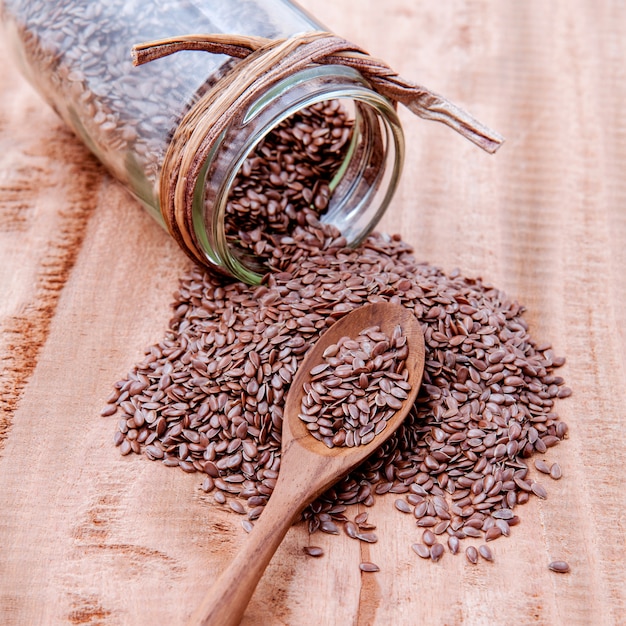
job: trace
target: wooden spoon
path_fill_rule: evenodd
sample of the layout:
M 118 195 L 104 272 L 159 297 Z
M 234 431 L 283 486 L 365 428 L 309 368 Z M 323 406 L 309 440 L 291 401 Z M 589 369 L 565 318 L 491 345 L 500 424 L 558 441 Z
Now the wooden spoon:
M 385 302 L 366 305 L 354 310 L 339 320 L 324 332 L 307 354 L 295 375 L 285 403 L 282 435 L 280 472 L 273 492 L 263 512 L 241 550 L 211 588 L 191 618 L 189 625 L 218 626 L 234 626 L 240 623 L 248 603 L 265 569 L 288 530 L 307 505 L 371 454 L 389 438 L 402 422 L 414 403 L 420 386 L 424 363 L 424 339 L 419 323 L 413 313 L 403 306 Z M 330 448 L 310 435 L 299 416 L 304 383 L 310 379 L 310 369 L 323 361 L 322 355 L 326 348 L 344 336 L 355 338 L 364 329 L 378 324 L 389 337 L 398 324 L 407 338 L 408 354 L 406 362 L 411 390 L 403 405 L 390 419 L 385 429 L 368 444 L 353 447 L 339 446 Z

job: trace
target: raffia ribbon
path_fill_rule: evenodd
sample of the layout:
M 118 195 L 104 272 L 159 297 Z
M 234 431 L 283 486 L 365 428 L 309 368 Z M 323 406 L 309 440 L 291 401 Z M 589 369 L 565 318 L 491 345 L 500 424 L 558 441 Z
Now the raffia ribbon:
M 271 40 L 259 37 L 224 34 L 190 35 L 138 44 L 132 50 L 134 65 L 141 65 L 183 50 L 195 50 L 227 55 L 242 60 L 188 111 L 177 128 L 165 158 L 160 181 L 160 193 L 162 213 L 169 230 L 190 257 L 207 266 L 207 259 L 194 233 L 192 217 L 192 208 L 195 183 L 211 148 L 232 122 L 240 120 L 246 106 L 273 84 L 291 74 L 312 65 L 342 65 L 355 69 L 369 82 L 373 89 L 395 103 L 401 103 L 419 117 L 444 123 L 489 153 L 495 152 L 503 142 L 503 138 L 451 102 L 427 89 L 403 79 L 384 62 L 371 56 L 356 45 L 329 32 L 311 32 L 285 39 Z

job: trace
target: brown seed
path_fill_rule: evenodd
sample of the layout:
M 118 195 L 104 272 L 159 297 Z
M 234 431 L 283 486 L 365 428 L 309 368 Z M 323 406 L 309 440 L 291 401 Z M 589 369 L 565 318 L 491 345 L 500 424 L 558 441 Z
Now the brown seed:
M 562 439 L 566 437 L 568 431 L 568 427 L 566 423 L 562 422 L 559 421 L 556 426 L 556 436 L 560 439 Z
M 430 549 L 430 557 L 433 562 L 437 562 L 443 556 L 444 552 L 444 546 L 439 543 L 435 543 Z
M 503 536 L 509 536 L 510 534 L 510 527 L 507 521 L 501 519 L 497 519 L 495 523 L 497 528 L 499 528 Z
M 208 493 L 213 490 L 215 486 L 214 483 L 213 479 L 210 477 L 206 477 L 203 482 L 201 487 L 204 492 Z
M 229 503 L 230 508 L 236 513 L 240 514 L 242 515 L 246 513 L 245 507 L 243 506 L 239 500 L 231 500 Z
M 126 439 L 124 439 L 121 443 L 119 447 L 120 449 L 120 453 L 125 456 L 129 454 L 132 450 L 131 443 Z
M 379 566 L 371 562 L 361 562 L 359 566 L 360 570 L 364 572 L 376 572 L 380 571 L 380 570 Z
M 469 562 L 475 565 L 478 561 L 478 553 L 477 549 L 473 546 L 468 546 L 466 549 L 466 557 Z
M 251 521 L 252 520 L 258 519 L 264 510 L 265 506 L 256 506 L 254 507 L 248 511 L 248 517 Z
M 557 463 L 553 463 L 551 467 L 550 468 L 549 473 L 552 479 L 557 480 L 559 480 L 562 476 L 561 468 L 560 467 Z
M 546 499 L 547 497 L 547 492 L 545 488 L 539 483 L 537 482 L 533 482 L 531 486 L 531 489 L 533 493 L 537 496 L 542 499 Z
M 495 525 L 494 526 L 488 529 L 485 533 L 485 541 L 490 541 L 494 540 L 498 538 L 502 535 L 502 531 L 499 526 Z
M 369 515 L 367 512 L 365 512 L 358 514 L 354 519 L 354 523 L 360 526 L 361 525 L 366 523 L 368 519 Z
M 117 405 L 113 403 L 114 404 L 108 404 L 100 413 L 101 416 L 106 417 L 110 416 L 116 413 L 117 409 Z
M 430 558 L 430 548 L 424 544 L 418 543 L 414 543 L 416 544 L 412 544 L 412 548 L 418 556 L 425 559 Z
M 567 573 L 570 571 L 570 567 L 568 563 L 562 560 L 556 560 L 549 563 L 548 568 L 552 571 L 558 573 Z
M 486 545 L 482 544 L 484 545 L 479 546 L 478 551 L 481 557 L 482 556 L 485 560 L 489 561 L 493 561 L 493 554 L 490 547 Z
M 416 505 L 414 511 L 414 516 L 419 519 L 420 518 L 424 517 L 428 511 L 428 502 L 424 501 Z
M 532 488 L 530 483 L 515 475 L 514 480 L 515 484 L 519 487 L 520 490 L 527 492 L 531 492 Z
M 452 554 L 457 554 L 459 551 L 460 546 L 460 542 L 458 538 L 454 535 L 452 535 L 448 537 L 448 545 L 449 549 Z
M 325 533 L 332 534 L 336 535 L 339 534 L 339 528 L 335 523 L 330 520 L 323 520 L 320 525 L 320 530 Z
M 347 521 L 344 525 L 344 529 L 346 534 L 350 537 L 354 539 L 355 538 L 357 538 L 358 532 L 358 531 L 357 527 L 355 523 L 350 521 Z
M 492 515 L 495 519 L 509 520 L 514 517 L 514 512 L 507 508 L 502 508 L 504 509 L 499 509 L 495 511 Z
M 312 557 L 320 557 L 324 555 L 324 551 L 323 548 L 316 546 L 305 546 L 303 549 L 304 553 Z
M 465 525 L 464 527 L 463 525 L 463 533 L 468 537 L 479 538 L 483 535 L 479 529 L 472 526 Z
M 394 501 L 394 504 L 395 508 L 400 511 L 404 513 L 411 513 L 413 510 L 406 500 L 398 499 Z
M 436 537 L 434 533 L 430 530 L 428 529 L 422 533 L 422 541 L 425 545 L 429 546 L 433 546 L 434 545 L 436 541 Z
M 544 461 L 538 459 L 534 461 L 534 464 L 537 470 L 545 474 L 550 474 L 550 466 Z

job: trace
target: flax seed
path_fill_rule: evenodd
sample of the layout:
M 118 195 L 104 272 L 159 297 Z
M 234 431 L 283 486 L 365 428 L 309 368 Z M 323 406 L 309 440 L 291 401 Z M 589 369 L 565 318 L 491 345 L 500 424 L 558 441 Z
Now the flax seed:
M 478 561 L 478 550 L 473 546 L 468 546 L 465 552 L 467 560 L 472 564 L 476 564 Z
M 320 557 L 324 555 L 324 551 L 323 548 L 316 546 L 305 546 L 303 549 L 304 553 L 312 557 Z
M 362 562 L 359 566 L 360 570 L 364 572 L 376 572 L 380 571 L 380 570 L 379 566 L 374 563 L 370 562 Z
M 412 545 L 412 548 L 417 555 L 424 559 L 430 558 L 430 548 L 424 544 L 417 543 Z
M 569 565 L 566 561 L 560 560 L 552 561 L 548 566 L 551 571 L 558 573 L 567 573 L 571 570 Z

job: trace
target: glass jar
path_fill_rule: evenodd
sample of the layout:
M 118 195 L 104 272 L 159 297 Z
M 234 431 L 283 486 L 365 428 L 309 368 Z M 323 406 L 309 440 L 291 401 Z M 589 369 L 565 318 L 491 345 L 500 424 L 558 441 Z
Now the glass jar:
M 202 251 L 214 266 L 224 266 L 234 276 L 253 283 L 265 272 L 244 249 L 238 249 L 227 239 L 224 227 L 227 203 L 233 183 L 243 163 L 261 139 L 295 112 L 329 100 L 340 100 L 353 122 L 351 140 L 338 174 L 330 182 L 330 203 L 321 220 L 337 227 L 350 245 L 358 244 L 379 221 L 390 202 L 399 179 L 404 156 L 403 134 L 396 111 L 386 98 L 373 91 L 357 71 L 341 66 L 310 67 L 291 75 L 276 85 L 268 98 L 255 99 L 245 111 L 243 124 L 233 124 L 221 138 L 216 151 L 205 160 L 195 185 L 194 220 Z
M 340 64 L 303 63 L 273 80 L 263 82 L 267 69 L 259 69 L 251 84 L 262 83 L 263 89 L 240 90 L 236 113 L 221 126 L 215 124 L 213 109 L 232 83 L 250 79 L 238 60 L 226 55 L 184 51 L 134 68 L 130 50 L 137 43 L 196 32 L 252 36 L 275 40 L 324 31 L 321 24 L 289 0 L 67 0 L 0 0 L 0 16 L 23 73 L 105 166 L 176 239 L 189 256 L 210 269 L 252 283 L 259 282 L 267 269 L 225 237 L 224 223 L 227 200 L 238 171 L 257 145 L 286 118 L 321 101 L 339 100 L 350 113 L 353 126 L 351 139 L 337 173 L 330 183 L 330 200 L 322 220 L 336 225 L 351 245 L 361 241 L 379 221 L 394 193 L 401 172 L 404 154 L 403 134 L 394 103 L 376 91 L 357 69 Z

